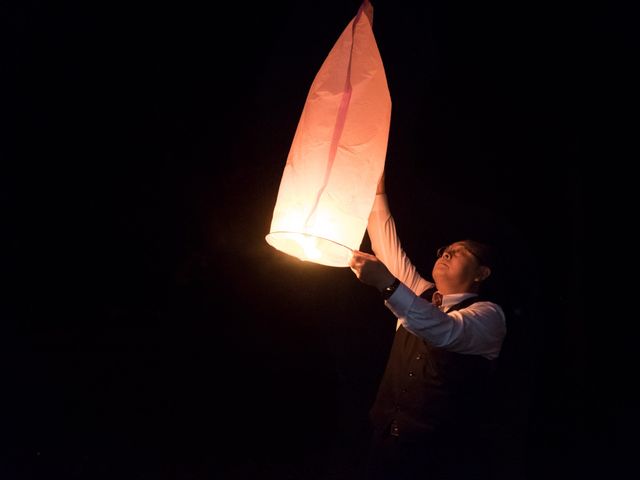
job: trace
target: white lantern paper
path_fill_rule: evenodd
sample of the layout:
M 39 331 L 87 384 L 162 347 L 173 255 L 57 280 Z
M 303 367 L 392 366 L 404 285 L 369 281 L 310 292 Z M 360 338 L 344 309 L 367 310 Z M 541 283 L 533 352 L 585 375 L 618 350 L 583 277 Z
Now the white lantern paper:
M 383 173 L 388 139 L 391 110 L 391 101 L 383 65 L 372 30 L 373 7 L 365 0 L 356 15 L 343 31 L 318 72 L 308 94 L 283 173 L 269 233 L 265 240 L 274 248 L 303 260 L 330 266 L 347 267 L 353 249 L 359 249 L 363 239 L 379 179 Z

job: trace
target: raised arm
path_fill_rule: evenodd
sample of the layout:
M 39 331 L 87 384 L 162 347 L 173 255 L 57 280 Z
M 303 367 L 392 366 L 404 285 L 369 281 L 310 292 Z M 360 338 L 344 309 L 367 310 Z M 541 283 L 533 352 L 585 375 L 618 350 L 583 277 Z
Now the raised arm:
M 421 277 L 402 248 L 400 241 L 397 235 L 395 223 L 388 205 L 385 186 L 385 176 L 383 172 L 377 187 L 375 201 L 368 222 L 367 230 L 370 238 L 373 251 L 378 259 L 387 267 L 390 272 L 404 284 L 418 295 L 434 284 Z

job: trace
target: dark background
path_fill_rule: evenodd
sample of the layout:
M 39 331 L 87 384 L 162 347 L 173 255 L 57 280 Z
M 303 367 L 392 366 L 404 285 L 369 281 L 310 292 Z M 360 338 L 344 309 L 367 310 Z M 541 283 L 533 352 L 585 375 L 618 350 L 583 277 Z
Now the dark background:
M 366 439 L 366 416 L 384 366 L 396 322 L 374 290 L 359 283 L 350 270 L 302 263 L 271 248 L 265 241 L 286 157 L 311 81 L 336 39 L 357 12 L 360 1 L 266 2 L 259 4 L 42 2 L 28 1 L 3 6 L 4 140 L 5 271 L 8 277 L 2 335 L 3 395 L 1 479 L 116 478 L 190 479 L 219 478 L 352 478 Z M 612 401 L 592 379 L 604 374 L 596 331 L 585 319 L 585 167 L 594 116 L 606 95 L 593 86 L 606 79 L 605 69 L 614 62 L 601 39 L 617 31 L 613 12 L 584 6 L 512 2 L 459 4 L 379 1 L 374 3 L 374 31 L 384 63 L 393 105 L 387 160 L 387 191 L 405 249 L 427 277 L 438 246 L 467 236 L 491 242 L 504 254 L 492 293 L 507 311 L 509 332 L 500 362 L 493 461 L 496 479 L 517 479 L 598 477 L 615 469 L 605 453 L 616 448 L 622 424 L 613 418 L 631 405 Z

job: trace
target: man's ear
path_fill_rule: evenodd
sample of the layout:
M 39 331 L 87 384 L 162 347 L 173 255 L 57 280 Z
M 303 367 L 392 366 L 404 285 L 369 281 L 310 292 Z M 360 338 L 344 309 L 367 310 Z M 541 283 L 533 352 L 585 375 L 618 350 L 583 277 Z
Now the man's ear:
M 491 270 L 489 267 L 485 266 L 480 266 L 478 271 L 478 275 L 476 276 L 475 281 L 480 282 L 486 280 L 491 274 Z

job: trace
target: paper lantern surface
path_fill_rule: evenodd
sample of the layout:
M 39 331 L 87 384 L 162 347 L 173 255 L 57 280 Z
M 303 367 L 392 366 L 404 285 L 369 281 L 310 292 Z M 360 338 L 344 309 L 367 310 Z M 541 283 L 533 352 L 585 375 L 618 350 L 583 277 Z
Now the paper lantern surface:
M 391 112 L 391 101 L 383 65 L 372 30 L 371 20 L 373 9 L 366 0 L 339 37 L 316 75 L 308 94 L 294 137 L 283 173 L 269 233 L 265 240 L 274 248 L 303 260 L 330 266 L 347 267 L 352 250 L 360 248 L 375 195 L 376 187 L 384 169 Z

